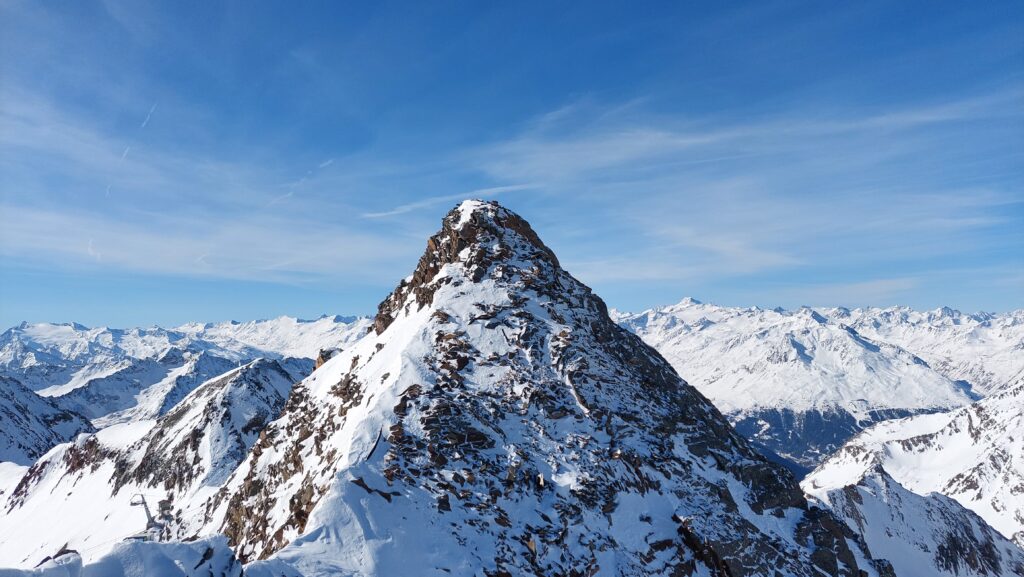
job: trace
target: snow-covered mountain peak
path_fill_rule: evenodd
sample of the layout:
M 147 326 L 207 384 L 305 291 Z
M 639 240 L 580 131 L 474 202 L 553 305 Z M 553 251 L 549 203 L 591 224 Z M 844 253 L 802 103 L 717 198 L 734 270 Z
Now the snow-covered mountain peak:
M 690 296 L 685 297 L 675 304 L 670 306 L 669 308 L 680 309 L 704 304 L 703 302 Z
M 540 239 L 527 222 L 517 215 L 494 202 L 470 200 L 462 203 L 444 217 L 441 230 L 428 239 L 427 247 L 412 275 L 402 280 L 396 289 L 379 305 L 374 326 L 378 334 L 384 331 L 401 311 L 418 310 L 431 302 L 436 288 L 435 278 L 439 275 L 451 278 L 443 272 L 448 267 L 460 268 L 472 282 L 479 282 L 485 275 L 500 276 L 515 270 L 533 269 L 535 274 L 549 274 L 560 267 L 556 256 Z
M 216 504 L 212 531 L 225 531 L 243 561 L 269 558 L 309 575 L 348 574 L 429 575 L 670 574 L 761 575 L 754 567 L 772 567 L 787 575 L 856 575 L 875 566 L 855 551 L 854 538 L 807 505 L 792 476 L 766 461 L 738 436 L 711 404 L 681 379 L 663 358 L 609 318 L 603 301 L 565 271 L 524 220 L 493 203 L 470 203 L 450 212 L 413 273 L 382 303 L 377 330 L 330 359 L 294 389 L 281 417 L 264 430 L 246 461 L 227 484 L 228 497 Z

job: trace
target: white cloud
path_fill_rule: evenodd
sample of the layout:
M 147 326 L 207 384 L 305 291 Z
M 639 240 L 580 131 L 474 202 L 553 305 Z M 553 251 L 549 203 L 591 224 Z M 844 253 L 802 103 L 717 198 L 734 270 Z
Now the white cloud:
M 616 234 L 628 236 L 627 248 L 644 247 L 641 255 L 619 265 L 594 256 L 582 243 L 569 244 L 564 260 L 579 262 L 589 278 L 639 282 L 655 279 L 702 281 L 774 271 L 845 266 L 866 273 L 883 263 L 924 261 L 944 255 L 968 254 L 1002 240 L 985 232 L 1009 224 L 1003 208 L 1024 201 L 1018 192 L 946 178 L 942 170 L 962 176 L 966 171 L 953 168 L 984 160 L 951 152 L 963 138 L 965 123 L 990 123 L 995 119 L 1019 119 L 1023 113 L 1014 104 L 1023 92 L 1014 88 L 981 95 L 922 105 L 822 113 L 808 107 L 741 121 L 656 116 L 637 106 L 598 108 L 591 103 L 572 104 L 538 117 L 522 134 L 476 149 L 470 157 L 487 175 L 505 180 L 528 179 L 546 182 L 546 193 L 571 207 L 583 207 L 594 219 L 616 225 Z
M 142 223 L 119 217 L 0 205 L 0 254 L 10 261 L 33 267 L 79 268 L 100 266 L 111 271 L 123 270 L 173 275 L 283 282 L 299 282 L 310 279 L 391 282 L 390 264 L 407 253 L 408 247 L 386 235 L 352 231 L 342 226 L 305 226 L 293 219 L 269 216 L 194 219 L 184 223 L 176 219 L 152 216 Z

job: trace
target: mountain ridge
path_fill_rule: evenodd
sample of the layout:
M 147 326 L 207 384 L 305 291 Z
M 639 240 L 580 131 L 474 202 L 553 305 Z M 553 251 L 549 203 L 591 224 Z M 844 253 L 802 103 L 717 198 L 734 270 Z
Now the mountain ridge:
M 638 313 L 615 312 L 615 319 L 654 346 L 725 413 L 742 434 L 764 448 L 809 469 L 859 431 L 882 420 L 956 408 L 971 403 L 977 397 L 967 387 L 930 368 L 920 357 L 898 346 L 866 338 L 847 325 L 839 323 L 813 309 L 804 308 L 795 310 L 723 307 L 686 299 L 677 304 Z
M 812 494 L 852 484 L 869 468 L 879 466 L 909 491 L 922 495 L 934 492 L 946 495 L 976 513 L 1018 546 L 1024 548 L 1024 434 L 1024 378 L 1012 386 L 1003 389 L 969 406 L 946 413 L 920 416 L 880 423 L 856 436 L 822 464 L 803 481 L 805 490 Z

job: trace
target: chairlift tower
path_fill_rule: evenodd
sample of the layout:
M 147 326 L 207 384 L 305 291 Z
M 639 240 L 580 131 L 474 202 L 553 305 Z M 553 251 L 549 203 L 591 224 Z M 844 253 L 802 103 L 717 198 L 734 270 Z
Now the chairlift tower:
M 131 498 L 130 505 L 135 506 L 140 506 L 144 509 L 147 519 L 147 525 L 145 531 L 132 537 L 140 540 L 161 541 L 166 525 L 153 517 L 143 494 L 136 494 Z M 161 521 L 169 517 L 169 501 L 161 501 L 161 517 Z M 167 502 L 167 516 L 164 515 L 164 503 Z

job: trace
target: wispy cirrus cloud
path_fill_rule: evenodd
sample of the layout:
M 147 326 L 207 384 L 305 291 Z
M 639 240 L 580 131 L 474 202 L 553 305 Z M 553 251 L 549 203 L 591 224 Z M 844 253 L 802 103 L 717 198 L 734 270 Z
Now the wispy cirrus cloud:
M 385 235 L 354 231 L 341 226 L 298 226 L 293 218 L 271 215 L 240 217 L 228 219 L 186 219 L 152 216 L 143 223 L 97 213 L 76 213 L 0 205 L 0 225 L 4 230 L 0 253 L 9 263 L 18 262 L 23 266 L 37 268 L 61 267 L 69 269 L 123 271 L 202 278 L 216 278 L 290 283 L 323 282 L 343 278 L 349 281 L 391 282 L 393 275 L 386 274 L 393 260 L 405 254 L 404 247 L 390 242 Z
M 1020 191 L 977 181 L 978 168 L 989 163 L 1005 165 L 1006 151 L 977 146 L 968 155 L 952 153 L 967 126 L 988 132 L 1001 124 L 1021 124 L 1024 114 L 1016 104 L 1024 92 L 1013 86 L 945 101 L 845 110 L 788 109 L 744 120 L 653 115 L 636 106 L 600 108 L 590 103 L 564 107 L 538 118 L 520 134 L 474 151 L 480 169 L 497 179 L 533 179 L 547 183 L 547 192 L 601 214 L 597 219 L 623 219 L 632 225 L 632 245 L 645 247 L 626 266 L 589 266 L 585 263 L 611 262 L 580 257 L 581 276 L 592 281 L 707 280 L 782 271 L 792 272 L 847 266 L 882 266 L 903 261 L 925 262 L 943 255 L 964 254 L 1005 244 L 1004 232 L 1024 203 Z M 945 177 L 958 166 L 956 178 Z
M 362 217 L 373 219 L 399 215 L 447 203 L 456 203 L 465 199 L 485 198 L 489 199 L 512 192 L 535 189 L 538 185 L 528 184 L 519 184 L 478 189 L 455 194 L 430 197 L 413 202 L 402 204 L 386 211 L 362 213 Z
M 481 147 L 473 155 L 480 168 L 495 177 L 515 179 L 530 178 L 542 181 L 575 181 L 611 170 L 635 173 L 690 164 L 711 163 L 828 149 L 859 149 L 862 154 L 881 153 L 888 147 L 897 152 L 910 142 L 921 145 L 910 132 L 964 122 L 1021 118 L 1019 103 L 1024 97 L 1024 87 L 1013 87 L 953 100 L 886 109 L 832 110 L 785 110 L 740 122 L 722 118 L 669 115 L 653 115 L 633 106 L 598 107 L 591 103 L 585 106 L 570 105 L 540 116 L 522 133 L 512 138 Z M 886 136 L 896 139 L 881 148 L 877 139 Z M 837 163 L 849 163 L 855 159 L 833 158 Z

